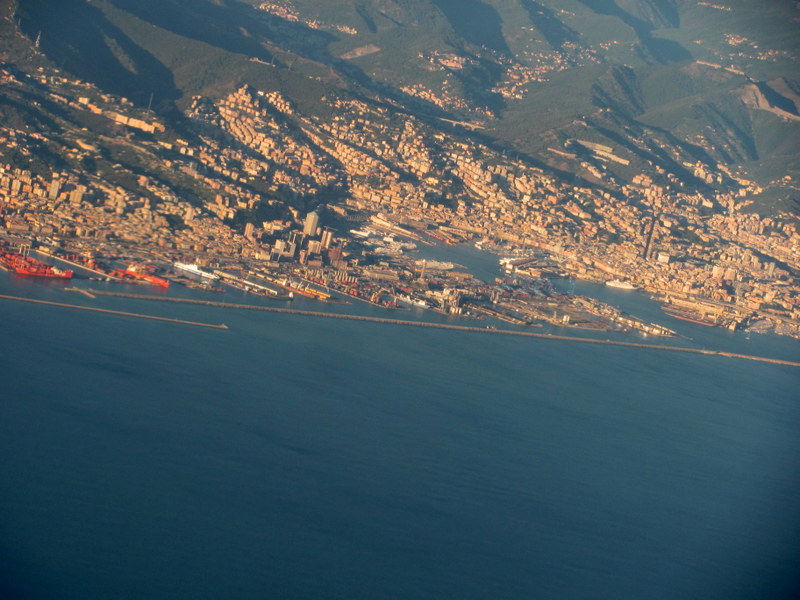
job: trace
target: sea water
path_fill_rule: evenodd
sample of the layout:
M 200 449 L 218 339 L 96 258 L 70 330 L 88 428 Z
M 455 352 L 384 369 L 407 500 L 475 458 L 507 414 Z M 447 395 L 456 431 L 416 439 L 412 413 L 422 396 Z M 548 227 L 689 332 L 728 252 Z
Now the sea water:
M 800 569 L 800 404 L 799 368 L 717 357 L 236 310 L 105 297 L 92 300 L 62 288 L 0 274 L 0 293 L 227 325 L 225 331 L 0 300 L 0 592 L 3 597 L 99 599 L 122 598 L 475 599 L 692 598 L 725 599 L 793 598 Z M 681 343 L 730 348 L 797 360 L 797 342 L 766 335 L 746 342 L 740 335 L 695 327 Z M 230 293 L 218 297 L 175 288 L 165 293 L 217 300 L 269 303 Z M 384 315 L 381 310 L 363 306 L 334 308 Z M 406 311 L 395 316 L 423 318 L 421 313 Z

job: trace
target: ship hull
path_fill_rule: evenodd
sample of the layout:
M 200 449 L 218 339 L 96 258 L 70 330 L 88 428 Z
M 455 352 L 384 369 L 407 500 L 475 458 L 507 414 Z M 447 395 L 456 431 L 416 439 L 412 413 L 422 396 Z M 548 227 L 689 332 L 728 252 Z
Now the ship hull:
M 168 288 L 171 282 L 153 275 L 145 271 L 140 267 L 136 268 L 130 267 L 126 269 L 114 271 L 113 275 L 124 279 L 132 279 L 140 281 L 161 287 Z
M 51 279 L 57 279 L 68 280 L 72 278 L 73 274 L 71 271 L 64 271 L 57 273 L 40 272 L 23 268 L 19 268 L 14 270 L 16 274 L 29 277 L 33 277 Z
M 68 280 L 72 278 L 73 272 L 69 270 L 62 270 L 35 259 L 29 256 L 24 256 L 6 249 L 0 247 L 0 263 L 6 269 L 22 276 L 55 280 Z

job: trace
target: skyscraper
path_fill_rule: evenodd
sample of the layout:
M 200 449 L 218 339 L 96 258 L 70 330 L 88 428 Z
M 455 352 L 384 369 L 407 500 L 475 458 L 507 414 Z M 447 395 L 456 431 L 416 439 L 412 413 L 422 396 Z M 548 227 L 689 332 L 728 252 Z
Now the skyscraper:
M 86 191 L 86 187 L 78 185 L 70 194 L 69 199 L 72 204 L 80 204 L 84 197 Z
M 321 239 L 321 249 L 324 250 L 328 249 L 331 246 L 333 238 L 333 233 L 329 228 L 325 228 L 322 234 Z
M 315 236 L 319 223 L 319 216 L 317 212 L 313 211 L 306 216 L 304 224 L 303 233 L 309 236 Z
M 48 198 L 51 200 L 56 200 L 60 191 L 61 187 L 61 183 L 59 179 L 54 178 L 51 182 L 49 189 Z

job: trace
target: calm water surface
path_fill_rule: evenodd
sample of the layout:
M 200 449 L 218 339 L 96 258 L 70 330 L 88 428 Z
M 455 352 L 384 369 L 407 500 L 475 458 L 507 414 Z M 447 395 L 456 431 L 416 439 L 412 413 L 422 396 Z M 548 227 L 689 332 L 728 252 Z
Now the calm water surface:
M 0 301 L 0 368 L 0 590 L 6 598 L 258 598 L 647 599 L 651 598 L 792 599 L 800 566 L 800 397 L 800 369 L 728 359 L 475 334 L 107 298 L 90 299 L 0 273 L 0 292 L 229 325 L 227 332 Z M 752 348 L 796 361 L 798 343 L 760 335 L 758 341 L 697 327 L 688 343 Z

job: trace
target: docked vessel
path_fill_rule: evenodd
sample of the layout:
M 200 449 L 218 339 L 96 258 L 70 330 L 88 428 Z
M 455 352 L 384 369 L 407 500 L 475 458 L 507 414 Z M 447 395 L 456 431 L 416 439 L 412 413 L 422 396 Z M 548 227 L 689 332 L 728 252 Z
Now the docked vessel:
M 215 281 L 219 279 L 218 275 L 201 270 L 196 264 L 192 264 L 176 262 L 173 265 L 176 269 L 202 278 Z
M 4 247 L 0 247 L 0 263 L 7 269 L 20 275 L 53 279 L 71 279 L 74 273 L 70 270 L 65 270 L 54 267 L 31 257 L 20 254 Z
M 169 287 L 170 283 L 166 280 L 158 277 L 152 274 L 154 267 L 146 265 L 136 264 L 131 264 L 125 269 L 117 269 L 112 275 L 125 279 L 134 279 L 162 287 Z
M 395 299 L 399 302 L 406 305 L 421 308 L 430 308 L 429 304 L 424 300 L 420 298 L 415 297 L 408 294 L 395 294 Z
M 454 262 L 422 259 L 416 261 L 417 265 L 427 270 L 440 271 L 452 270 L 455 266 Z
M 295 292 L 307 297 L 325 301 L 330 299 L 331 295 L 311 287 L 307 284 L 286 278 L 277 282 L 281 287 L 295 294 Z
M 633 290 L 637 288 L 628 281 L 618 280 L 612 280 L 605 283 L 606 286 L 620 289 Z

